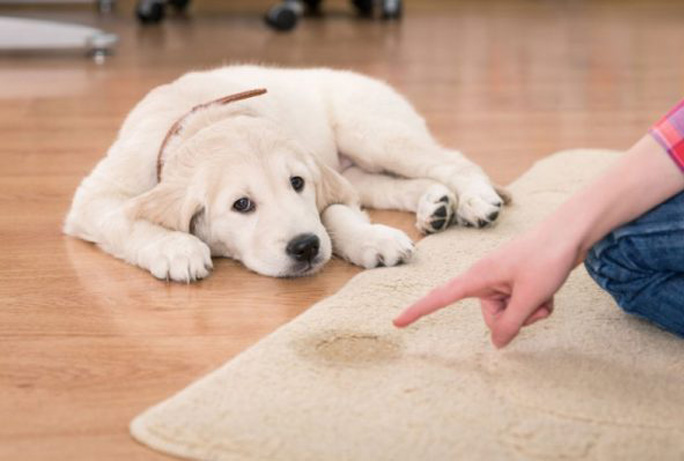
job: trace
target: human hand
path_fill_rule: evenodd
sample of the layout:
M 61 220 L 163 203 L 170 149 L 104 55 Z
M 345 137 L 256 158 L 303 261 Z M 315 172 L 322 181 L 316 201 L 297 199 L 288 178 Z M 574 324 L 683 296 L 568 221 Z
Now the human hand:
M 504 347 L 514 339 L 522 328 L 550 316 L 553 311 L 553 296 L 562 285 L 571 271 L 580 262 L 579 251 L 571 239 L 550 230 L 539 229 L 505 245 L 476 263 L 468 270 L 442 286 L 437 288 L 405 310 L 394 321 L 395 326 L 404 327 L 429 314 L 461 299 L 473 297 L 479 298 L 484 321 L 491 332 L 492 343 L 498 348 Z
M 582 261 L 584 254 L 600 239 L 617 227 L 632 220 L 675 194 L 684 190 L 684 175 L 669 155 L 663 155 L 663 149 L 653 137 L 647 134 L 629 149 L 622 158 L 592 182 L 574 194 L 546 220 L 530 231 L 474 264 L 468 271 L 433 291 L 400 314 L 394 322 L 397 327 L 404 327 L 426 315 L 463 298 L 476 297 L 480 299 L 483 317 L 491 332 L 492 341 L 496 347 L 504 347 L 516 336 L 521 328 L 548 317 L 553 312 L 553 296 L 562 285 L 573 268 Z

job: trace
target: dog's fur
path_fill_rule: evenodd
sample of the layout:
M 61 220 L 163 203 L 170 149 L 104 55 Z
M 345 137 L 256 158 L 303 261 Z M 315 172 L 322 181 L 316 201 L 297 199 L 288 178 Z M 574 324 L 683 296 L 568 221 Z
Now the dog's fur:
M 210 71 L 189 73 L 170 84 L 153 89 L 129 114 L 109 152 L 78 188 L 64 226 L 65 233 L 97 243 L 104 251 L 150 271 L 155 277 L 185 282 L 206 277 L 212 268 L 211 255 L 234 258 L 258 273 L 274 276 L 308 275 L 322 266 L 334 253 L 362 267 L 393 266 L 409 259 L 413 243 L 402 231 L 370 222 L 359 206 L 415 211 L 419 230 L 428 233 L 442 230 L 452 223 L 481 227 L 495 220 L 504 201 L 482 170 L 457 151 L 444 148 L 433 139 L 424 122 L 408 102 L 385 83 L 347 71 L 278 69 L 255 66 L 231 66 Z M 157 177 L 157 157 L 163 140 L 175 122 L 195 106 L 231 94 L 256 88 L 267 88 L 268 94 L 222 106 L 209 106 L 191 120 L 165 152 L 161 181 Z M 293 258 L 288 245 L 300 235 L 314 236 L 319 244 L 304 257 Z M 232 207 L 243 196 L 254 204 L 254 210 L 243 214 Z M 302 191 L 294 190 L 290 178 L 297 176 L 305 180 Z

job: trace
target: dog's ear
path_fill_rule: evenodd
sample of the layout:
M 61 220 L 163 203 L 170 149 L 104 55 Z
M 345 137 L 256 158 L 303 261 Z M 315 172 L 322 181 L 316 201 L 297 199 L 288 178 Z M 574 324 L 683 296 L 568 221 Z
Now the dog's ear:
M 193 221 L 205 210 L 199 199 L 195 198 L 188 192 L 187 187 L 171 183 L 160 183 L 148 192 L 132 200 L 129 205 L 128 214 L 132 219 L 142 219 L 169 229 L 185 232 L 191 231 Z
M 356 191 L 346 178 L 323 163 L 316 161 L 316 167 L 319 173 L 316 182 L 316 201 L 319 212 L 321 212 L 330 205 L 337 204 L 343 204 L 353 206 L 359 206 L 359 198 Z

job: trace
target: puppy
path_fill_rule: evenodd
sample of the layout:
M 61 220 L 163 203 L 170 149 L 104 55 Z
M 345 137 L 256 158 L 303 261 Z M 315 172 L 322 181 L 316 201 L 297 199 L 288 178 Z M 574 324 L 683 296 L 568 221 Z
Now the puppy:
M 417 227 L 426 234 L 445 230 L 451 223 L 482 228 L 497 219 L 506 194 L 499 195 L 482 170 L 457 151 L 442 147 L 433 139 L 424 121 L 407 101 L 386 84 L 352 72 L 323 69 L 280 69 L 255 66 L 231 66 L 205 72 L 189 73 L 175 81 L 152 90 L 129 114 L 107 155 L 80 184 L 65 222 L 64 233 L 98 244 L 104 251 L 147 270 L 160 279 L 188 282 L 207 277 L 212 269 L 212 256 L 234 258 L 256 273 L 278 277 L 302 276 L 317 272 L 334 254 L 366 268 L 397 265 L 411 258 L 412 242 L 402 231 L 370 222 L 360 207 L 406 210 L 417 214 Z

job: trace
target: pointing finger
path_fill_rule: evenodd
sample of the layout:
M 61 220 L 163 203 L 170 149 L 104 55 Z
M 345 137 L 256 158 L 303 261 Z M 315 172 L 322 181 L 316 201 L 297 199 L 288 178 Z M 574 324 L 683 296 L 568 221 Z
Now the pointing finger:
M 394 321 L 394 325 L 398 327 L 404 327 L 414 322 L 420 318 L 464 298 L 475 296 L 487 288 L 485 281 L 479 278 L 473 277 L 470 272 L 451 280 L 446 284 L 434 290 L 402 312 Z

